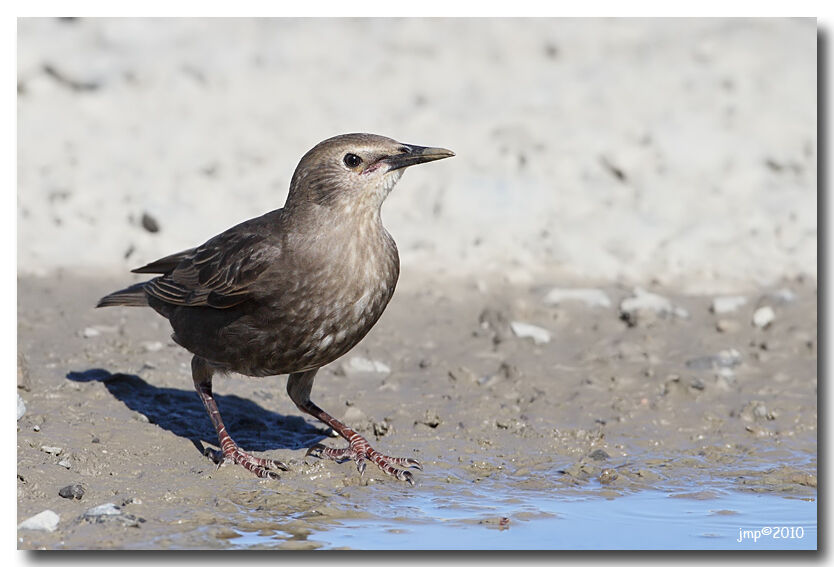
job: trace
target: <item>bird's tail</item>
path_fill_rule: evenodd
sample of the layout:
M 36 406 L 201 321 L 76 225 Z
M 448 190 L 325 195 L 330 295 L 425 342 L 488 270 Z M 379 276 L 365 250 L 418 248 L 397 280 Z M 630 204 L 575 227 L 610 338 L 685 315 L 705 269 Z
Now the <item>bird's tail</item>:
M 112 293 L 100 299 L 95 307 L 120 306 L 149 306 L 144 287 L 147 282 L 140 282 L 129 287 Z

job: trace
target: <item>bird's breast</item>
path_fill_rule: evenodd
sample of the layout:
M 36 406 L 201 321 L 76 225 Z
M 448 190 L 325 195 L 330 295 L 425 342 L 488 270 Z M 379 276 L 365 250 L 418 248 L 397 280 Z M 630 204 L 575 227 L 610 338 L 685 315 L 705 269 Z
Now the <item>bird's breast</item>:
M 399 274 L 399 263 L 396 247 L 388 233 L 357 232 L 331 244 L 321 256 L 310 255 L 306 267 L 301 264 L 284 291 L 275 295 L 267 318 L 255 318 L 262 321 L 273 320 L 264 329 L 274 329 L 268 364 L 263 365 L 267 374 L 280 374 L 320 367 L 340 357 L 357 344 L 370 330 L 380 317 L 392 297 Z

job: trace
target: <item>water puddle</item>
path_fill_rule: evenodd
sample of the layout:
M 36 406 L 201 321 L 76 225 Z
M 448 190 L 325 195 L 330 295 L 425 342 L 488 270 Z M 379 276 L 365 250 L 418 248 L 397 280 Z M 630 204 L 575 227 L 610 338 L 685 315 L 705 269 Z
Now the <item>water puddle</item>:
M 812 550 L 817 548 L 817 501 L 812 499 L 788 498 L 776 495 L 714 490 L 688 493 L 645 491 L 614 497 L 578 493 L 568 497 L 521 492 L 496 497 L 495 492 L 481 487 L 467 488 L 451 497 L 441 497 L 413 492 L 393 502 L 381 498 L 367 510 L 373 518 L 341 520 L 326 529 L 309 534 L 308 540 L 323 549 L 345 548 L 383 550 L 410 549 L 536 549 L 559 550 L 586 549 L 733 549 Z M 267 548 L 281 546 L 285 541 L 277 534 L 242 533 L 228 542 L 237 548 Z

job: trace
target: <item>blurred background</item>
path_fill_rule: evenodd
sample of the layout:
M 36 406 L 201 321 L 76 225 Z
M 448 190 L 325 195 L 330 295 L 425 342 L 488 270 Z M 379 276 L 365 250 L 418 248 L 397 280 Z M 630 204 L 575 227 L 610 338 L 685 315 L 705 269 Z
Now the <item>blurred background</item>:
M 241 221 L 282 206 L 298 158 L 319 141 L 344 132 L 374 132 L 408 143 L 449 147 L 458 157 L 408 172 L 383 207 L 383 219 L 400 247 L 404 271 L 449 275 L 497 274 L 512 282 L 525 283 L 544 277 L 576 282 L 658 283 L 690 292 L 713 293 L 765 285 L 787 275 L 816 277 L 817 250 L 816 21 L 807 19 L 20 19 L 18 25 L 18 273 L 47 274 L 61 268 L 110 275 L 192 246 Z

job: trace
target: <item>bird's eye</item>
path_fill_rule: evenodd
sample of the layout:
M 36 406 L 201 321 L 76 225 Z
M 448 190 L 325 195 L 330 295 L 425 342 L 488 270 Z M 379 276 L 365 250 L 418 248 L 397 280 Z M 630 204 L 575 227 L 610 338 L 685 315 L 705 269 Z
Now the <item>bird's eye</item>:
M 348 168 L 354 168 L 358 166 L 362 163 L 362 159 L 358 156 L 352 153 L 349 153 L 344 156 L 343 161 Z

